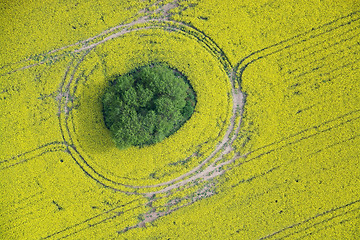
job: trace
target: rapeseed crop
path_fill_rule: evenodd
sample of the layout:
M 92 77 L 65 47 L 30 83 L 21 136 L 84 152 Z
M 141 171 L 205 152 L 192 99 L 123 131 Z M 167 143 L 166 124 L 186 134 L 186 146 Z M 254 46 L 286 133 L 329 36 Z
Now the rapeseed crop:
M 214 0 L 170 1 L 88 1 L 76 2 L 35 1 L 27 3 L 2 1 L 1 11 L 0 104 L 0 239 L 291 239 L 358 239 L 360 235 L 359 160 L 360 99 L 358 58 L 360 6 L 357 1 L 218 1 Z M 198 98 L 193 114 L 180 129 L 161 142 L 143 147 L 134 146 L 121 150 L 116 147 L 105 125 L 101 100 L 111 76 L 125 74 L 139 67 L 161 62 L 179 71 L 188 79 Z

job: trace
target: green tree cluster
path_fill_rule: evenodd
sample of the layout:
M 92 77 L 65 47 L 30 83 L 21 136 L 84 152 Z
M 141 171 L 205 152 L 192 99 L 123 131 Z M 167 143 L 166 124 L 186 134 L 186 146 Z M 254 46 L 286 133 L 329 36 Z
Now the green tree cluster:
M 175 132 L 192 116 L 196 102 L 196 98 L 191 86 L 183 75 L 163 64 L 159 64 L 142 67 L 128 74 L 120 76 L 114 76 L 104 94 L 102 99 L 104 119 L 106 127 L 110 130 L 114 141 L 119 149 L 123 149 L 132 146 L 143 146 L 153 144 L 161 141 Z

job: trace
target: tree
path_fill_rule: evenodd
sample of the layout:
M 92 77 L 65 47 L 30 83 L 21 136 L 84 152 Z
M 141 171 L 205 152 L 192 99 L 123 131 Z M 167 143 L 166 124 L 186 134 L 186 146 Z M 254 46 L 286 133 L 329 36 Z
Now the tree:
M 118 148 L 123 149 L 132 146 L 143 146 L 153 144 L 161 141 L 175 132 L 192 116 L 196 102 L 196 98 L 195 93 L 186 78 L 174 70 L 163 64 L 159 64 L 141 67 L 132 72 L 122 76 L 113 76 L 110 82 L 110 86 L 106 90 L 102 98 L 104 119 L 106 127 L 111 131 L 112 137 Z

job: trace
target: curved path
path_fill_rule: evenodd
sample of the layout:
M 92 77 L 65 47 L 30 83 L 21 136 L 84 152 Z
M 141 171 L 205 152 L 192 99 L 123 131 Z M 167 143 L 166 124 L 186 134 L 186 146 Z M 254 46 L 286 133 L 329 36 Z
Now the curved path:
M 244 94 L 238 89 L 233 89 L 232 93 L 233 107 L 231 120 L 225 135 L 220 143 L 212 153 L 196 167 L 187 173 L 169 181 L 154 185 L 142 186 L 136 186 L 121 184 L 120 185 L 136 189 L 143 188 L 153 188 L 167 186 L 163 189 L 158 191 L 149 192 L 143 195 L 150 196 L 159 193 L 166 192 L 175 188 L 181 187 L 190 182 L 200 178 L 209 179 L 222 174 L 221 167 L 236 160 L 234 159 L 241 157 L 237 155 L 233 160 L 216 165 L 219 160 L 221 160 L 222 156 L 232 151 L 233 150 L 231 146 L 238 134 L 241 122 L 235 124 L 238 109 L 240 109 L 239 113 L 241 116 L 244 103 Z M 75 52 L 85 52 L 83 56 L 74 68 L 73 72 L 70 77 L 69 81 L 66 86 L 65 91 L 59 91 L 59 112 L 61 112 L 61 101 L 62 97 L 65 97 L 64 108 L 65 115 L 68 115 L 69 109 L 67 106 L 70 96 L 69 85 L 73 82 L 75 73 L 78 65 L 82 62 L 85 56 L 93 49 L 97 46 L 110 40 L 130 32 L 145 29 L 155 28 L 152 26 L 130 29 L 138 24 L 158 22 L 167 23 L 173 23 L 175 22 L 168 19 L 167 12 L 165 12 L 165 17 L 161 19 L 151 19 L 147 16 L 144 16 L 128 24 L 122 25 L 112 28 L 112 31 L 105 31 L 108 33 L 117 30 L 121 30 L 106 37 L 101 41 L 84 46 L 74 51 Z M 236 80 L 236 75 L 235 70 L 232 69 L 228 77 L 232 85 Z M 223 151 L 220 157 L 207 167 L 205 169 L 201 170 L 217 154 L 222 151 Z M 175 4 L 168 4 L 159 9 L 168 9 Z M 185 27 L 192 27 L 183 23 L 176 22 L 176 23 Z M 231 139 L 230 137 L 230 133 L 233 133 Z M 89 40 L 96 39 L 94 37 Z M 74 146 L 69 146 L 75 149 Z M 101 34 L 97 36 L 104 36 Z M 227 65 L 230 65 L 229 61 Z M 184 179 L 190 176 L 190 178 Z

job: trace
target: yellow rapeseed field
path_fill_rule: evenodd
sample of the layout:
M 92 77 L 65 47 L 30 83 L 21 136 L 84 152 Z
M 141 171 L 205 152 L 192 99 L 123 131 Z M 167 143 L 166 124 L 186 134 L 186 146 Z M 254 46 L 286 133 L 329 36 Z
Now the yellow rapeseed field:
M 227 0 L 130 0 L 34 1 L 1 1 L 0 6 L 1 45 L 0 59 L 0 239 L 275 239 L 360 239 L 360 73 L 359 69 L 360 29 L 360 2 L 355 0 L 292 1 L 278 0 L 243 1 Z M 101 98 L 112 76 L 126 73 L 150 63 L 164 63 L 185 74 L 196 93 L 197 103 L 193 115 L 178 131 L 160 143 L 141 148 L 117 149 L 103 120 Z

